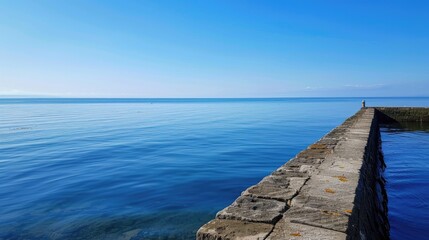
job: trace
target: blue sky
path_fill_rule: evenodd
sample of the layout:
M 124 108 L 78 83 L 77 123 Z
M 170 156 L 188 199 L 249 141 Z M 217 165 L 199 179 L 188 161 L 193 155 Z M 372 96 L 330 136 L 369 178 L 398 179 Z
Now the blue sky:
M 165 1 L 161 0 L 145 1 L 89 1 L 83 0 L 55 1 L 39 1 L 6 0 L 0 2 L 0 95 L 29 95 L 75 97 L 284 97 L 391 96 L 429 96 L 429 2 L 425 1 L 262 1 Z

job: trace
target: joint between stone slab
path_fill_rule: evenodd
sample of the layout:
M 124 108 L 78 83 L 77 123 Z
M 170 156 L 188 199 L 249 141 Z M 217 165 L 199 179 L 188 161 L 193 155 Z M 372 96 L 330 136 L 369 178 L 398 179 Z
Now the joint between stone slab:
M 294 198 L 299 195 L 299 192 L 300 194 L 302 189 L 310 179 L 311 177 L 311 175 L 309 175 L 302 185 L 297 191 L 286 203 L 289 208 L 291 207 L 291 203 Z M 288 210 L 287 208 L 285 212 L 282 212 L 284 213 Z
M 244 195 L 244 196 L 248 196 L 260 199 L 269 200 L 273 200 L 281 202 L 286 203 L 286 204 L 289 209 L 290 205 L 290 201 L 297 196 L 300 192 L 300 191 L 305 184 L 310 178 L 311 177 L 307 177 L 304 182 L 303 184 L 295 194 L 288 199 L 286 200 L 280 198 L 272 197 L 267 197 L 259 195 L 249 194 Z M 283 213 L 287 211 L 287 208 L 286 210 L 281 213 Z
M 284 217 L 284 212 L 285 214 L 290 207 L 291 207 L 291 203 L 293 199 L 297 196 L 298 196 L 302 189 L 310 179 L 311 178 L 311 174 L 310 176 L 308 176 L 304 183 L 302 185 L 299 189 L 286 203 L 286 204 L 288 207 L 282 214 L 280 218 L 273 224 L 273 228 L 272 229 L 267 235 L 264 239 L 264 240 L 268 238 L 274 230 L 275 227 L 278 222 Z
M 280 218 L 273 224 L 273 228 L 272 229 L 267 235 L 264 239 L 267 239 L 271 234 L 273 232 L 276 225 L 284 216 L 284 215 L 291 206 L 291 203 L 293 199 L 297 196 L 298 196 L 302 189 L 310 179 L 311 178 L 311 174 L 305 181 L 298 191 L 289 199 L 286 203 L 288 207 L 282 214 L 281 218 Z
M 275 228 L 275 225 L 277 224 L 273 224 L 273 226 L 271 230 L 263 239 L 264 240 L 266 240 L 273 232 Z M 276 222 L 276 223 L 280 221 L 281 219 L 280 217 L 279 221 Z

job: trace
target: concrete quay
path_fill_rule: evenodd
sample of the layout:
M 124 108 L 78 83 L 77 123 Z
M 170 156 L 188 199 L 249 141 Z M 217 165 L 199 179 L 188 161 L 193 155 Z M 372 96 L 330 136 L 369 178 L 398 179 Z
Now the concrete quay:
M 229 206 L 217 213 L 216 218 L 203 226 L 198 231 L 196 237 L 199 240 L 241 239 L 245 240 L 264 239 L 389 239 L 389 224 L 387 216 L 387 195 L 384 187 L 385 183 L 382 173 L 385 166 L 381 149 L 381 142 L 379 128 L 379 124 L 406 121 L 429 121 L 429 108 L 367 108 L 363 107 L 360 111 L 303 151 L 255 185 L 248 188 Z

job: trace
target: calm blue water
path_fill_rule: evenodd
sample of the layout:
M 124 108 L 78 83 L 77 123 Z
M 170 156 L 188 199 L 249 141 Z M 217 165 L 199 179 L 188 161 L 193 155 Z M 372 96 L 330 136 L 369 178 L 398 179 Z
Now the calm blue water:
M 413 125 L 409 124 L 404 127 L 399 128 L 394 126 L 382 129 L 383 152 L 387 166 L 385 173 L 387 184 L 389 219 L 391 227 L 391 238 L 400 240 L 411 239 L 428 239 L 429 215 L 429 125 L 423 125 L 418 123 Z
M 258 181 L 357 111 L 360 107 L 361 99 L 354 98 L 306 99 L 0 99 L 0 239 L 193 239 L 197 228 L 215 216 L 216 212 L 228 205 L 246 188 Z M 429 98 L 367 98 L 367 105 L 404 106 L 429 106 Z

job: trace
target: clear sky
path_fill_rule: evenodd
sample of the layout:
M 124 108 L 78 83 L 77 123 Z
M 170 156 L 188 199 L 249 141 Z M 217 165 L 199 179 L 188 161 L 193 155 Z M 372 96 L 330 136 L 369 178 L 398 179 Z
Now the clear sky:
M 36 0 L 2 0 L 0 4 L 0 95 L 29 95 L 75 97 L 249 97 L 384 96 L 429 96 L 429 1 L 400 1 L 388 0 L 331 1 L 327 0 L 309 1 L 226 0 L 174 1 L 152 0 L 140 1 Z

